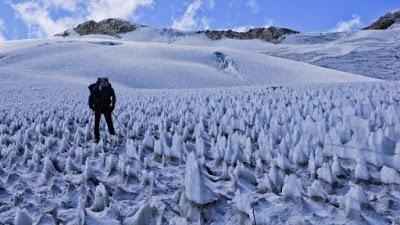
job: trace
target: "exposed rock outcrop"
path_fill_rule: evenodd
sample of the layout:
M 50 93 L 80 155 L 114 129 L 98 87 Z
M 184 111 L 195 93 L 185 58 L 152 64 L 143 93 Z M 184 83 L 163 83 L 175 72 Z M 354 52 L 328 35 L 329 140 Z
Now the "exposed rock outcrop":
M 384 30 L 396 25 L 396 24 L 400 24 L 400 10 L 396 10 L 396 11 L 391 12 L 381 17 L 376 21 L 369 26 L 362 29 L 365 30 Z
M 80 35 L 99 34 L 114 36 L 117 36 L 118 34 L 130 32 L 135 30 L 139 27 L 143 27 L 143 25 L 141 25 L 133 24 L 127 21 L 120 19 L 113 18 L 109 18 L 98 22 L 92 21 L 94 20 L 87 21 L 79 25 L 73 29 L 76 33 Z M 68 30 L 60 34 L 56 34 L 56 36 L 64 36 L 62 37 L 70 36 L 72 32 L 72 30 Z
M 300 32 L 284 28 L 272 27 L 268 28 L 255 28 L 251 29 L 246 32 L 241 32 L 230 30 L 211 30 L 192 32 L 187 32 L 171 29 L 161 29 L 159 33 L 162 36 L 172 36 L 177 37 L 189 35 L 204 34 L 212 40 L 218 40 L 223 38 L 240 39 L 246 40 L 253 39 L 258 39 L 269 42 L 276 43 L 283 39 L 286 35 L 299 33 Z M 131 32 L 145 25 L 133 24 L 126 20 L 110 18 L 98 22 L 91 20 L 83 23 L 72 29 L 55 35 L 65 37 L 75 34 L 82 35 L 99 34 L 108 35 L 117 37 L 121 34 Z
M 209 30 L 203 31 L 199 31 L 196 33 L 205 33 L 210 39 L 214 40 L 218 40 L 223 38 L 242 39 L 246 40 L 253 39 L 259 39 L 265 41 L 276 43 L 283 39 L 285 35 L 300 33 L 297 31 L 291 30 L 286 28 L 270 27 L 268 28 L 253 28 L 246 32 L 239 32 L 231 30 L 225 30 L 215 31 Z

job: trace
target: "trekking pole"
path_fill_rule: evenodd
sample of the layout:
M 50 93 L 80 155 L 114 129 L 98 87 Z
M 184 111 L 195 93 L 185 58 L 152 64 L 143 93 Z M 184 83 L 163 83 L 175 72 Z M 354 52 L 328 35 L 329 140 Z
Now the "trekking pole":
M 253 218 L 254 222 L 255 225 L 257 225 L 255 214 L 254 206 L 252 202 L 250 205 L 252 209 Z
M 118 119 L 114 112 L 112 112 L 112 113 L 116 120 L 119 125 L 120 128 L 124 130 L 126 134 L 125 138 L 129 137 L 128 136 L 128 132 L 127 127 L 126 129 Z

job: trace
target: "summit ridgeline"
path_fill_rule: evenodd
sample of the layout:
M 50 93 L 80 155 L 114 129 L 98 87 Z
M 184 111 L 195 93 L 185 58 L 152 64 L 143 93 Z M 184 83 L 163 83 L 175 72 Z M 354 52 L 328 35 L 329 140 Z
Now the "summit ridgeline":
M 242 32 L 230 30 L 207 30 L 187 32 L 174 29 L 163 28 L 163 29 L 152 28 L 159 31 L 160 35 L 168 34 L 172 36 L 197 35 L 205 34 L 210 40 L 218 40 L 224 38 L 245 40 L 258 39 L 269 42 L 277 43 L 283 39 L 287 35 L 299 33 L 298 31 L 291 30 L 291 29 L 275 27 L 272 27 L 265 28 L 252 28 L 245 32 Z M 66 37 L 74 35 L 79 35 L 79 36 L 96 34 L 113 36 L 118 37 L 123 34 L 135 31 L 139 28 L 143 28 L 148 26 L 133 23 L 121 19 L 109 18 L 98 22 L 91 20 L 83 23 L 72 29 L 71 29 L 55 35 L 58 36 Z

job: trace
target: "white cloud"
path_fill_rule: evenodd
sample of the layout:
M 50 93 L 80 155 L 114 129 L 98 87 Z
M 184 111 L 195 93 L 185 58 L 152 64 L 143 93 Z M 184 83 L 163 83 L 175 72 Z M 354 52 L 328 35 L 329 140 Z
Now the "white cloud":
M 253 13 L 258 13 L 260 11 L 260 7 L 257 1 L 258 0 L 247 0 L 247 4 L 246 2 L 247 7 L 249 7 Z
M 359 29 L 363 24 L 359 15 L 353 15 L 351 20 L 346 21 L 342 21 L 338 22 L 336 26 L 332 29 L 329 31 L 334 32 L 342 32 L 351 31 L 357 29 Z
M 139 7 L 148 6 L 153 4 L 153 0 L 90 0 L 88 6 L 88 12 L 87 19 L 101 20 L 101 19 L 113 17 L 114 18 L 119 18 L 126 19 L 134 13 Z
M 210 10 L 211 10 L 215 8 L 215 0 L 208 0 L 208 4 L 207 5 Z
M 133 15 L 138 8 L 152 5 L 154 0 L 67 0 L 27 0 L 16 4 L 11 3 L 12 8 L 14 9 L 17 15 L 29 28 L 31 37 L 42 37 L 51 36 L 55 34 L 71 28 L 88 19 L 99 20 L 111 17 L 126 19 Z M 62 9 L 68 11 L 69 15 L 61 18 L 55 19 L 50 15 L 53 9 Z
M 202 8 L 203 2 L 200 0 L 195 0 L 190 4 L 188 6 L 185 12 L 182 17 L 178 20 L 173 20 L 172 27 L 174 29 L 182 30 L 184 31 L 191 30 L 197 28 L 198 24 L 196 17 L 197 12 Z
M 1 18 L 0 21 L 0 41 L 6 40 L 5 39 L 3 32 L 5 28 L 5 24 L 3 20 Z
M 76 6 L 77 4 L 77 0 L 45 0 L 43 1 L 46 5 L 47 3 L 47 7 L 54 7 L 63 9 L 70 12 L 75 11 Z
M 76 24 L 80 19 L 67 17 L 54 20 L 50 17 L 48 8 L 51 6 L 46 3 L 42 4 L 37 2 L 29 1 L 27 2 L 19 3 L 11 6 L 17 13 L 19 17 L 23 20 L 28 27 L 30 31 L 30 36 L 39 37 L 50 36 L 67 29 Z
M 188 5 L 183 15 L 178 19 L 173 19 L 171 27 L 174 29 L 183 30 L 181 31 L 186 31 L 198 29 L 209 29 L 211 20 L 207 17 L 199 14 L 204 10 L 205 7 L 210 10 L 213 10 L 215 7 L 215 1 L 213 0 L 195 0 L 190 4 Z

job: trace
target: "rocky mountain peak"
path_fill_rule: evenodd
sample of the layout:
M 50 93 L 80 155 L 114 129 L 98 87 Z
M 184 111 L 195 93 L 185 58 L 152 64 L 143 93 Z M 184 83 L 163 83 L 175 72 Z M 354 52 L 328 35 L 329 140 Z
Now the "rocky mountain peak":
M 270 27 L 268 28 L 253 28 L 245 32 L 241 32 L 230 30 L 209 30 L 193 32 L 185 32 L 172 29 L 160 29 L 160 35 L 184 36 L 190 34 L 204 34 L 212 40 L 218 40 L 223 38 L 240 39 L 248 40 L 251 39 L 258 39 L 269 42 L 276 43 L 283 39 L 286 35 L 300 33 L 286 28 Z M 133 24 L 128 21 L 120 19 L 110 18 L 97 22 L 92 20 L 84 22 L 71 30 L 68 30 L 55 35 L 65 37 L 70 36 L 75 33 L 81 36 L 93 34 L 100 34 L 114 36 L 118 36 L 121 34 L 134 31 L 138 28 L 145 26 L 137 24 Z
M 400 24 L 400 10 L 395 10 L 391 12 L 390 12 L 385 15 L 381 17 L 376 21 L 369 26 L 362 29 L 365 30 L 384 30 Z
M 114 36 L 117 36 L 118 34 L 125 33 L 133 31 L 139 27 L 143 27 L 143 25 L 133 24 L 128 21 L 122 20 L 123 19 L 111 18 L 107 18 L 109 19 L 105 19 L 98 22 L 91 20 L 78 25 L 78 26 L 73 29 L 76 33 L 80 35 L 99 34 Z M 62 36 L 66 37 L 71 35 L 71 30 L 67 30 L 60 34 L 55 35 L 58 36 Z
M 275 43 L 279 42 L 286 35 L 295 34 L 300 32 L 292 30 L 291 29 L 274 27 L 272 26 L 273 27 L 265 28 L 253 28 L 251 29 L 246 32 L 239 32 L 231 30 L 225 30 L 213 31 L 209 30 L 203 31 L 198 31 L 198 33 L 205 33 L 210 39 L 214 40 L 218 40 L 222 38 L 243 39 L 247 40 L 252 39 L 260 39 L 264 41 Z

